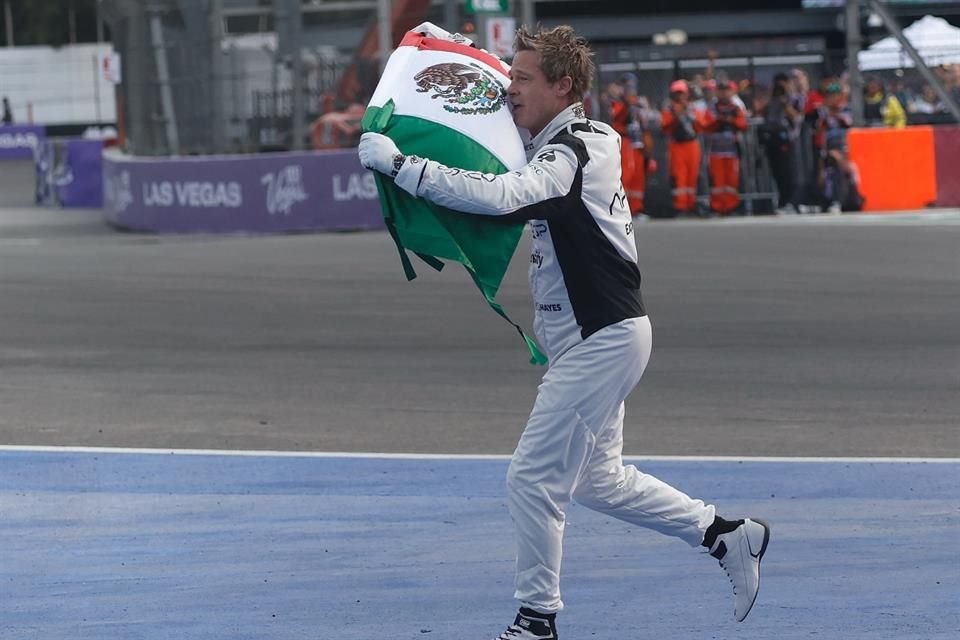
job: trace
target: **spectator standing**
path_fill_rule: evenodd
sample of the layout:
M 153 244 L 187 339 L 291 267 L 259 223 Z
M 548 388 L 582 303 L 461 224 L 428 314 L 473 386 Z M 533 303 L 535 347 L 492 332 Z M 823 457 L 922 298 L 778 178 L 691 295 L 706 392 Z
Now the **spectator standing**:
M 864 119 L 868 125 L 879 126 L 885 126 L 895 128 L 902 128 L 906 126 L 906 113 L 900 102 L 895 95 L 887 93 L 881 79 L 873 77 L 867 80 L 864 92 Z
M 811 89 L 807 72 L 795 67 L 790 73 L 792 84 L 791 104 L 799 115 L 795 127 L 796 138 L 793 140 L 795 192 L 796 208 L 803 213 L 809 212 L 816 201 L 816 175 L 817 157 L 813 144 L 813 128 L 816 118 L 816 109 L 811 107 L 812 101 L 822 103 L 822 95 Z
M 735 95 L 736 84 L 732 82 L 723 82 L 718 88 L 717 100 L 705 114 L 705 126 L 711 187 L 710 209 L 721 215 L 730 215 L 740 204 L 739 185 L 740 181 L 739 134 L 748 128 L 745 111 L 732 100 Z
M 748 117 L 758 113 L 756 105 L 756 96 L 757 88 L 751 80 L 747 79 L 742 79 L 738 84 L 738 91 L 737 98 L 743 106 Z
M 621 180 L 627 195 L 631 213 L 636 216 L 644 211 L 644 200 L 647 172 L 655 170 L 655 162 L 652 157 L 653 141 L 648 118 L 646 101 L 637 95 L 635 83 L 629 81 L 624 84 L 621 97 L 611 101 L 610 109 L 612 127 L 621 135 Z
M 817 122 L 816 139 L 820 153 L 819 175 L 818 182 L 822 206 L 830 213 L 839 213 L 843 211 L 857 211 L 863 208 L 863 199 L 859 192 L 859 177 L 854 163 L 849 160 L 847 146 L 847 133 L 853 122 L 852 115 L 846 104 L 842 87 L 838 84 L 830 84 L 826 90 L 824 104 L 820 109 Z
M 704 129 L 703 113 L 696 111 L 690 103 L 690 90 L 685 80 L 677 80 L 670 85 L 669 104 L 661 113 L 661 126 L 668 139 L 668 155 L 669 169 L 673 184 L 673 206 L 678 215 L 695 214 L 697 207 L 697 185 L 702 154 L 699 135 Z
M 910 87 L 908 87 L 901 77 L 897 77 L 893 82 L 890 93 L 896 98 L 902 107 L 906 109 L 908 104 L 914 99 L 914 94 Z
M 937 69 L 937 73 L 946 90 L 952 97 L 955 101 L 960 102 L 960 64 L 951 64 L 949 65 L 943 65 Z
M 947 112 L 945 106 L 937 95 L 933 87 L 928 84 L 924 84 L 919 94 L 915 96 L 908 105 L 908 112 L 911 114 L 921 114 L 928 115 Z
M 4 96 L 2 100 L 2 125 L 12 125 L 14 121 L 10 104 L 8 97 Z
M 746 103 L 739 93 L 741 84 L 728 78 L 723 78 L 720 82 L 721 84 L 725 84 L 731 88 L 731 93 L 730 100 L 744 111 L 745 115 L 749 116 L 749 110 Z
M 848 129 L 852 127 L 852 115 L 848 107 L 843 93 L 843 89 L 839 83 L 834 82 L 826 87 L 824 98 L 824 102 L 818 110 L 816 124 L 815 142 L 821 157 L 828 148 L 839 149 L 846 149 L 846 136 Z
M 765 106 L 761 114 L 764 121 L 759 130 L 760 140 L 764 148 L 778 192 L 778 203 L 777 212 L 782 213 L 797 213 L 794 173 L 795 169 L 795 152 L 794 141 L 796 137 L 797 126 L 802 116 L 794 107 L 790 93 L 790 80 L 786 73 L 778 73 L 775 77 L 770 99 Z

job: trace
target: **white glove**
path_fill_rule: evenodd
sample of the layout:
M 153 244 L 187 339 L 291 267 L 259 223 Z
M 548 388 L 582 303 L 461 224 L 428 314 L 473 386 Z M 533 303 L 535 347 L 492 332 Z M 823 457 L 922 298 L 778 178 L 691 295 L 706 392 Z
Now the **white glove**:
M 390 176 L 395 177 L 406 160 L 406 156 L 402 154 L 391 138 L 378 133 L 368 132 L 362 134 L 358 148 L 358 152 L 361 163 L 364 167 Z

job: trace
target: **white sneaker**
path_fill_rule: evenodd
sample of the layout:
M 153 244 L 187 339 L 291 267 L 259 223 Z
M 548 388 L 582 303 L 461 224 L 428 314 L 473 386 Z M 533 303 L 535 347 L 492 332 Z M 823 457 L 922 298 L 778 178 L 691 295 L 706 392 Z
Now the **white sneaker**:
M 840 202 L 834 202 L 829 205 L 827 212 L 831 214 L 838 214 L 842 213 L 842 208 Z
M 798 213 L 797 209 L 794 204 L 790 203 L 786 204 L 779 210 L 786 214 L 793 215 Z
M 558 640 L 555 624 L 555 614 L 542 614 L 526 608 L 521 608 L 516 617 L 515 622 L 493 640 Z
M 759 572 L 760 562 L 767 548 L 770 535 L 770 527 L 761 520 L 745 519 L 744 523 L 731 532 L 718 535 L 709 554 L 718 559 L 720 566 L 724 569 L 733 585 L 735 600 L 735 617 L 738 622 L 743 621 L 751 610 L 758 594 L 760 578 Z

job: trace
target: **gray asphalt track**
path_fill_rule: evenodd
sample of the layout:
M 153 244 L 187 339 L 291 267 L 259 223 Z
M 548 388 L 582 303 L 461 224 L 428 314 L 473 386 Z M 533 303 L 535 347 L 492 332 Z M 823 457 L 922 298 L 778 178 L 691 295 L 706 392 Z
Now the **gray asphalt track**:
M 31 207 L 32 173 L 27 164 L 2 163 L 0 172 L 0 444 L 456 453 L 510 453 L 523 424 L 543 370 L 528 365 L 523 346 L 513 329 L 490 311 L 462 269 L 455 264 L 439 275 L 423 265 L 415 282 L 405 282 L 392 242 L 385 232 L 261 237 L 160 237 L 119 233 L 103 225 L 97 211 L 46 211 Z M 822 456 L 960 456 L 960 211 L 916 215 L 771 218 L 755 221 L 658 221 L 637 225 L 646 298 L 654 326 L 654 355 L 643 381 L 628 401 L 627 454 Z M 501 291 L 501 301 L 514 318 L 529 327 L 524 241 Z

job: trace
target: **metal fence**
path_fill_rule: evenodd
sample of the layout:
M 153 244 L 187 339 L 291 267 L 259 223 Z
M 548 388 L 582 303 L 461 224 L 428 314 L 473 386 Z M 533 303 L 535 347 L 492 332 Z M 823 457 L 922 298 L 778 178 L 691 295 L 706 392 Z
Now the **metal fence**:
M 130 152 L 142 155 L 234 153 L 309 147 L 307 130 L 298 131 L 300 138 L 295 140 L 293 121 L 296 90 L 303 93 L 303 121 L 308 123 L 320 114 L 324 96 L 332 92 L 348 63 L 349 55 L 330 45 L 304 43 L 295 53 L 284 50 L 284 40 L 275 31 L 237 35 L 225 34 L 209 3 L 186 0 L 152 0 L 144 3 L 119 0 L 106 0 L 114 44 L 122 54 L 123 70 L 119 124 Z

